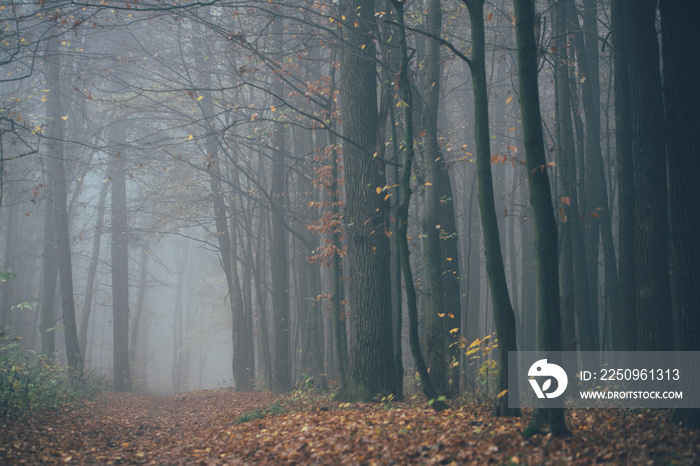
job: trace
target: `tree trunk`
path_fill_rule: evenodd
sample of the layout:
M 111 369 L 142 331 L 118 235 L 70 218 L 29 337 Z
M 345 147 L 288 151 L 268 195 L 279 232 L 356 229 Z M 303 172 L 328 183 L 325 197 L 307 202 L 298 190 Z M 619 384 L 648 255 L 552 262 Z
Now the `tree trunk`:
M 18 204 L 11 204 L 7 211 L 5 244 L 3 269 L 0 272 L 10 272 L 17 274 L 17 249 L 19 245 L 17 243 L 18 228 L 17 224 L 18 216 Z M 0 332 L 4 332 L 10 328 L 13 324 L 12 320 L 12 304 L 14 287 L 12 282 L 18 278 L 11 277 L 3 280 L 0 284 L 0 293 L 1 297 L 0 304 Z
M 514 311 L 510 299 L 506 278 L 494 198 L 493 180 L 491 170 L 491 161 L 488 108 L 488 94 L 486 76 L 483 0 L 466 0 L 470 18 L 472 46 L 471 67 L 474 92 L 474 131 L 476 143 L 476 154 L 478 186 L 478 196 L 483 232 L 487 274 L 491 292 L 498 341 L 499 383 L 498 391 L 499 395 L 495 401 L 494 416 L 520 416 L 519 409 L 508 408 L 508 397 L 502 395 L 503 391 L 509 390 L 519 393 L 517 380 L 508 381 L 508 351 L 517 351 L 517 342 Z
M 515 20 L 520 98 L 524 143 L 530 191 L 530 203 L 534 213 L 538 303 L 537 307 L 538 321 L 537 335 L 538 351 L 561 351 L 561 326 L 557 246 L 557 230 L 553 210 L 550 185 L 542 131 L 537 72 L 537 45 L 534 32 L 534 4 L 532 0 L 515 0 Z M 570 434 L 565 422 L 563 409 L 535 409 L 528 430 L 538 432 L 545 423 L 549 424 L 552 435 L 559 436 Z
M 432 381 L 429 368 L 423 356 L 420 346 L 418 326 L 418 312 L 417 299 L 410 262 L 410 254 L 408 240 L 408 217 L 411 194 L 412 165 L 414 160 L 413 115 L 412 94 L 409 82 L 409 68 L 404 21 L 404 4 L 396 0 L 392 0 L 397 17 L 397 21 L 400 25 L 397 30 L 400 53 L 399 102 L 404 114 L 404 158 L 400 180 L 400 204 L 397 210 L 399 244 L 399 252 L 407 299 L 409 322 L 409 343 L 424 394 L 433 408 L 438 411 L 449 408 L 441 399 L 440 393 L 445 394 L 446 387 L 436 388 Z
M 130 354 L 129 359 L 139 370 L 135 377 L 136 377 L 142 387 L 146 386 L 145 358 L 141 358 L 137 359 L 140 355 L 142 340 L 142 336 L 145 332 L 141 323 L 145 312 L 145 301 L 147 285 L 148 264 L 150 255 L 149 246 L 149 242 L 147 241 L 142 247 L 142 252 L 139 276 L 139 284 L 135 315 L 133 321 L 130 339 Z
M 128 240 L 126 178 L 126 171 L 124 166 L 121 152 L 117 151 L 110 163 L 112 184 L 111 205 L 112 210 L 111 227 L 112 294 L 113 298 L 113 318 L 114 364 L 113 386 L 115 391 L 131 391 L 131 384 L 130 367 L 128 355 L 129 319 L 128 262 Z M 122 123 L 117 123 L 118 128 L 113 129 L 112 140 L 115 144 L 124 143 L 126 136 Z
M 613 340 L 613 350 L 624 351 L 635 351 L 637 347 L 636 330 L 637 322 L 635 302 L 636 298 L 635 271 L 635 221 L 634 178 L 632 130 L 628 71 L 625 53 L 625 35 L 620 0 L 612 0 L 611 17 L 612 25 L 611 29 L 613 45 L 615 108 L 615 133 L 617 160 L 619 228 L 618 237 L 619 251 L 618 270 L 620 290 L 619 309 L 611 309 Z
M 251 365 L 252 348 L 249 342 L 253 335 L 249 330 L 249 317 L 246 313 L 247 309 L 245 305 L 238 268 L 238 238 L 236 222 L 238 221 L 238 215 L 233 195 L 229 201 L 229 228 L 231 245 L 230 250 L 231 283 L 232 287 L 230 296 L 232 308 L 234 325 L 232 335 L 235 346 L 234 350 L 238 364 L 234 366 L 235 370 L 236 386 L 237 391 L 247 391 L 251 389 L 250 381 L 255 377 Z M 239 186 L 237 169 L 235 167 L 228 173 L 234 191 L 238 191 Z
M 446 322 L 447 318 L 444 307 L 443 270 L 442 265 L 440 232 L 442 227 L 440 215 L 441 175 L 443 168 L 438 142 L 437 123 L 440 93 L 441 68 L 439 43 L 435 39 L 426 38 L 424 98 L 426 102 L 423 113 L 425 133 L 423 137 L 424 161 L 426 173 L 425 194 L 425 202 L 423 212 L 423 232 L 424 242 L 423 252 L 425 272 L 426 304 L 425 357 L 431 379 L 438 393 L 444 394 L 448 393 L 448 347 Z M 429 0 L 427 17 L 427 31 L 439 37 L 441 30 L 442 14 L 440 0 Z
M 560 186 L 560 194 L 559 205 L 561 237 L 562 241 L 559 266 L 560 280 L 560 296 L 562 315 L 562 325 L 563 349 L 576 351 L 574 263 L 573 258 L 573 229 L 578 227 L 578 217 L 575 168 L 575 156 L 571 114 L 568 65 L 566 63 L 566 44 L 567 40 L 566 15 L 567 2 L 561 1 L 553 2 L 552 19 L 554 26 L 554 46 L 556 50 L 554 64 L 556 105 L 556 134 L 557 156 L 560 172 L 558 179 Z M 581 326 L 589 324 L 588 313 L 579 312 Z M 588 296 L 588 288 L 580 290 L 583 295 Z
M 55 325 L 55 310 L 54 310 L 57 286 L 58 270 L 58 264 L 55 239 L 55 223 L 53 187 L 49 175 L 45 191 L 46 195 L 43 231 L 42 278 L 42 293 L 40 327 L 40 332 L 42 341 L 41 352 L 53 359 L 55 350 L 55 333 L 53 329 Z
M 66 183 L 63 139 L 65 134 L 61 96 L 59 49 L 58 37 L 55 33 L 49 40 L 46 63 L 47 69 L 47 77 L 51 94 L 48 104 L 48 114 L 51 119 L 48 130 L 48 134 L 51 141 L 48 148 L 51 155 L 50 165 L 54 184 L 54 208 L 60 289 L 67 362 L 73 377 L 82 378 L 83 372 L 83 361 L 80 350 L 75 315 L 70 237 L 67 204 L 67 190 Z
M 237 246 L 232 241 L 227 221 L 227 212 L 222 182 L 222 175 L 219 158 L 219 143 L 216 134 L 211 81 L 208 65 L 205 61 L 203 52 L 206 42 L 203 36 L 200 41 L 200 47 L 195 48 L 194 58 L 200 89 L 201 98 L 200 106 L 204 121 L 206 131 L 205 140 L 207 168 L 210 175 L 210 187 L 215 218 L 215 223 L 220 256 L 226 279 L 228 292 L 231 300 L 233 356 L 232 363 L 232 371 L 235 388 L 242 391 L 247 391 L 250 387 L 248 346 L 244 336 L 247 328 L 237 271 L 232 270 L 238 265 L 232 262 L 232 248 Z
M 450 368 L 448 393 L 450 397 L 457 397 L 460 393 L 460 375 L 461 369 L 459 364 L 462 351 L 459 344 L 460 337 L 464 336 L 464 328 L 462 324 L 462 316 L 460 286 L 460 264 L 459 241 L 457 229 L 457 216 L 455 212 L 456 207 L 450 174 L 446 166 L 442 164 L 440 168 L 440 176 L 439 183 L 440 191 L 441 261 L 442 259 L 444 304 L 447 335 L 449 345 L 448 368 Z
M 290 337 L 289 282 L 288 249 L 288 233 L 286 228 L 284 215 L 286 203 L 286 176 L 284 147 L 285 143 L 285 129 L 284 124 L 279 122 L 274 125 L 272 138 L 273 154 L 271 197 L 272 201 L 271 250 L 272 301 L 274 320 L 275 344 L 273 367 L 273 392 L 280 393 L 290 391 L 292 387 L 291 374 Z M 282 17 L 274 19 L 273 28 L 273 48 L 281 57 L 282 53 L 282 40 L 283 26 Z M 272 81 L 273 106 L 281 108 L 281 100 L 284 90 L 283 82 L 273 75 Z
M 353 335 L 347 376 L 341 389 L 340 397 L 347 399 L 367 399 L 389 395 L 400 396 L 392 349 L 391 314 L 390 257 L 389 239 L 385 233 L 389 228 L 389 205 L 380 189 L 386 184 L 383 161 L 373 159 L 377 141 L 377 106 L 376 83 L 375 45 L 370 36 L 375 32 L 374 0 L 340 0 L 341 12 L 348 18 L 346 24 L 358 27 L 343 27 L 344 40 L 341 61 L 341 88 L 343 105 L 341 115 L 345 140 L 343 149 L 345 170 L 346 202 L 345 219 L 348 247 L 350 303 Z
M 663 133 L 659 130 L 664 127 L 664 106 L 662 93 L 657 36 L 655 26 L 656 0 L 622 0 L 619 5 L 624 22 L 625 52 L 629 74 L 630 104 L 632 119 L 635 213 L 635 261 L 636 277 L 637 335 L 638 349 L 650 351 L 669 351 L 674 349 L 672 321 L 670 317 L 671 301 L 669 275 L 668 198 L 666 150 Z
M 697 232 L 700 227 L 700 211 L 695 204 L 700 197 L 700 184 L 696 178 L 700 170 L 700 160 L 695 142 L 700 126 L 700 88 L 696 85 L 697 63 L 690 59 L 700 41 L 700 30 L 697 25 L 700 18 L 698 7 L 675 1 L 661 0 L 660 5 L 663 38 L 662 43 L 664 86 L 664 98 L 666 113 L 666 134 L 668 158 L 671 211 L 671 224 L 673 245 L 677 252 L 676 261 L 680 336 L 679 347 L 681 351 L 700 351 L 700 314 L 697 309 L 700 302 L 700 246 L 697 240 Z M 672 419 L 690 428 L 700 428 L 700 409 L 676 409 Z
M 178 246 L 177 271 L 176 295 L 173 316 L 173 335 L 172 368 L 171 372 L 172 386 L 172 390 L 174 394 L 181 393 L 183 386 L 183 362 L 184 356 L 183 323 L 183 297 L 184 273 L 187 266 L 187 249 L 181 244 Z
M 88 270 L 86 290 L 81 316 L 79 332 L 79 338 L 81 350 L 84 360 L 88 360 L 86 351 L 87 347 L 89 321 L 91 316 L 97 268 L 99 262 L 99 258 L 107 193 L 108 194 L 108 185 L 105 181 L 102 186 L 98 203 L 97 211 L 97 215 L 94 232 L 92 248 L 92 253 Z
M 598 267 L 599 245 L 602 239 L 604 262 L 605 295 L 611 308 L 615 309 L 619 308 L 619 289 L 616 260 L 612 232 L 612 224 L 601 147 L 600 124 L 600 93 L 597 40 L 597 21 L 595 4 L 586 0 L 584 19 L 585 35 L 578 26 L 578 19 L 574 2 L 570 0 L 568 16 L 575 22 L 574 35 L 579 68 L 581 76 L 584 111 L 586 118 L 585 162 L 586 169 L 585 178 L 587 199 L 585 216 L 586 222 L 586 267 L 589 288 L 588 309 L 591 334 L 582 334 L 582 349 L 595 350 L 600 349 L 598 301 Z

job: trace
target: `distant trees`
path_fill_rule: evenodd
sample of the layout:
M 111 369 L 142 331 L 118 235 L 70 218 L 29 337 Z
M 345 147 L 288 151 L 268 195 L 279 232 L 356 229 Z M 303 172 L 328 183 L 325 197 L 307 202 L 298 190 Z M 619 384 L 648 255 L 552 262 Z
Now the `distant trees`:
M 168 381 L 168 392 L 193 387 L 188 373 L 205 380 L 207 361 L 232 361 L 222 372 L 239 391 L 265 387 L 281 393 L 303 384 L 324 389 L 326 380 L 339 385 L 339 397 L 350 400 L 402 395 L 405 387 L 419 386 L 435 406 L 465 390 L 489 390 L 496 415 L 518 414 L 507 405 L 507 353 L 519 349 L 694 349 L 694 280 L 692 142 L 697 97 L 688 79 L 694 74 L 680 52 L 693 41 L 684 15 L 662 0 L 663 80 L 656 27 L 656 2 L 574 0 L 495 2 L 341 0 L 163 5 L 153 2 L 77 6 L 59 1 L 6 6 L 6 26 L 0 33 L 0 64 L 3 264 L 19 277 L 0 286 L 0 324 L 77 370 L 102 366 L 112 371 L 117 390 Z M 485 356 L 473 367 L 467 348 L 495 331 L 499 356 Z M 531 426 L 566 433 L 563 411 L 537 412 Z M 42 245 L 40 254 L 32 255 L 30 245 Z

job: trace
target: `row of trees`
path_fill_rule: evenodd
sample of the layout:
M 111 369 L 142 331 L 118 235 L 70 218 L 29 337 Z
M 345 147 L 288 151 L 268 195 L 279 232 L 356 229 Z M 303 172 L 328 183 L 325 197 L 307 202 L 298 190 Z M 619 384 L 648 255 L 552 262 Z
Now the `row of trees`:
M 329 379 L 340 382 L 339 397 L 350 400 L 403 395 L 404 374 L 418 373 L 421 388 L 437 410 L 475 382 L 464 348 L 495 330 L 499 343 L 498 395 L 508 388 L 507 352 L 519 349 L 696 350 L 696 245 L 692 238 L 697 182 L 690 136 L 697 123 L 697 95 L 686 50 L 693 45 L 692 14 L 661 0 L 662 61 L 659 56 L 656 1 L 594 0 L 438 1 L 366 0 L 267 2 L 226 0 L 168 5 L 148 1 L 88 3 L 55 1 L 3 7 L 2 130 L 4 268 L 18 275 L 2 284 L 0 323 L 49 355 L 56 351 L 55 334 L 65 335 L 61 353 L 79 378 L 96 335 L 89 326 L 101 262 L 107 262 L 111 315 L 114 388 L 131 391 L 134 366 L 158 334 L 146 323 L 160 317 L 172 323 L 172 386 L 180 391 L 193 355 L 185 349 L 186 333 L 201 335 L 200 372 L 208 334 L 194 327 L 215 319 L 196 315 L 193 289 L 212 285 L 229 320 L 234 386 L 250 390 L 258 373 L 269 388 L 282 393 L 305 379 L 324 389 Z M 147 284 L 171 279 L 155 274 L 149 256 L 173 266 L 173 310 L 148 309 Z M 537 411 L 530 426 L 566 433 L 563 411 Z M 194 243 L 219 263 L 201 270 L 187 257 Z M 496 415 L 516 415 L 501 395 L 494 400 Z M 678 412 L 679 421 L 698 423 L 696 413 Z M 100 246 L 109 231 L 109 257 Z M 76 296 L 82 297 L 82 312 L 76 312 Z

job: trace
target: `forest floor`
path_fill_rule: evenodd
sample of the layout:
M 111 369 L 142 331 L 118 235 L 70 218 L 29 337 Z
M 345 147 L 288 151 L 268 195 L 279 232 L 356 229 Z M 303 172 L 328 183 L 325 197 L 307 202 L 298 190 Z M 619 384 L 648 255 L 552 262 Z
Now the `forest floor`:
M 486 406 L 453 402 L 453 409 L 436 413 L 420 401 L 344 404 L 324 397 L 299 394 L 281 397 L 262 392 L 237 393 L 225 388 L 163 397 L 104 392 L 96 400 L 18 421 L 0 423 L 0 464 L 358 464 L 630 464 L 700 464 L 700 432 L 687 430 L 669 422 L 670 412 L 661 410 L 576 410 L 567 412 L 567 421 L 574 436 L 562 439 L 539 434 L 525 440 L 519 433 L 530 419 L 527 411 L 522 418 L 492 418 Z

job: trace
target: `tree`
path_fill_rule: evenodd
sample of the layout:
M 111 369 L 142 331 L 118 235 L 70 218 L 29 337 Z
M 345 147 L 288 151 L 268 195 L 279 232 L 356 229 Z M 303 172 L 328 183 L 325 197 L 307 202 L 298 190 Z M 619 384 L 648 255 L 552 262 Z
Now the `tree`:
M 129 359 L 129 325 L 128 230 L 126 176 L 125 160 L 120 150 L 116 150 L 110 161 L 110 175 L 112 182 L 111 205 L 111 258 L 112 272 L 111 276 L 113 309 L 113 345 L 114 349 L 113 386 L 115 391 L 131 391 L 132 387 Z M 111 129 L 111 136 L 112 142 L 117 148 L 124 144 L 126 139 L 126 123 L 117 121 Z
M 417 298 L 410 261 L 410 255 L 408 239 L 408 218 L 411 195 L 411 186 L 412 170 L 415 152 L 413 138 L 413 102 L 409 76 L 409 63 L 404 22 L 405 20 L 403 3 L 397 0 L 392 0 L 396 15 L 398 27 L 399 57 L 400 64 L 399 79 L 399 105 L 403 108 L 404 118 L 404 154 L 400 177 L 400 202 L 397 208 L 398 236 L 398 252 L 400 256 L 402 274 L 406 291 L 409 321 L 409 342 L 411 351 L 420 379 L 422 390 L 432 407 L 438 411 L 448 408 L 447 404 L 440 398 L 445 396 L 447 385 L 434 384 L 430 371 L 422 352 L 419 339 Z M 436 320 L 440 325 L 439 316 L 429 316 L 429 321 Z M 443 294 L 441 289 L 434 289 L 430 292 Z M 446 373 L 438 371 L 438 375 L 444 377 Z
M 291 374 L 289 291 L 288 234 L 285 224 L 286 190 L 286 173 L 284 148 L 285 144 L 285 127 L 283 122 L 277 122 L 274 127 L 271 141 L 273 154 L 271 196 L 272 220 L 271 243 L 272 305 L 273 306 L 275 339 L 274 352 L 273 391 L 280 393 L 288 391 L 292 389 Z M 281 17 L 276 17 L 273 23 L 273 51 L 281 59 L 283 52 L 283 22 Z M 284 86 L 279 76 L 271 76 L 274 99 L 273 104 L 275 108 L 281 107 L 280 97 L 284 92 Z
M 345 221 L 348 253 L 351 327 L 352 331 L 348 373 L 339 396 L 349 399 L 371 399 L 379 395 L 400 396 L 392 349 L 389 239 L 385 233 L 389 228 L 389 205 L 380 189 L 386 185 L 383 162 L 373 157 L 377 142 L 377 109 L 374 31 L 376 30 L 374 0 L 340 0 L 340 13 L 346 18 L 341 24 L 343 40 L 340 64 L 343 135 L 344 139 L 343 150 L 345 175 L 346 203 Z
M 104 183 L 100 194 L 97 210 L 97 216 L 95 225 L 91 257 L 88 272 L 86 289 L 81 316 L 79 331 L 79 338 L 82 356 L 85 361 L 88 358 L 86 353 L 88 336 L 88 327 L 91 314 L 94 295 L 95 283 L 99 259 L 105 209 L 109 184 Z
M 635 217 L 635 265 L 636 279 L 637 341 L 638 349 L 652 351 L 672 350 L 674 346 L 672 323 L 667 311 L 671 308 L 671 297 L 669 277 L 668 202 L 666 149 L 664 135 L 660 128 L 664 128 L 664 106 L 660 73 L 658 44 L 655 26 L 656 0 L 633 1 L 629 0 L 620 0 L 619 11 L 623 19 L 625 46 L 629 82 L 633 145 Z
M 561 351 L 561 326 L 557 247 L 558 239 L 551 198 L 551 193 L 542 130 L 539 96 L 537 64 L 537 44 L 535 39 L 534 4 L 532 0 L 514 0 L 519 83 L 523 133 L 530 192 L 530 203 L 534 213 L 538 302 L 537 307 L 538 326 L 537 331 L 537 346 L 539 351 Z M 545 423 L 549 424 L 552 434 L 556 436 L 568 435 L 563 409 L 547 409 L 537 408 L 534 412 L 526 433 L 539 431 Z
M 628 69 L 626 64 L 624 22 L 621 9 L 620 0 L 611 0 L 611 31 L 613 46 L 614 74 L 615 113 L 616 167 L 618 182 L 619 251 L 618 268 L 620 292 L 620 305 L 618 309 L 611 309 L 613 340 L 613 350 L 628 351 L 636 350 L 637 346 L 636 322 L 635 247 L 635 219 L 633 148 Z
M 426 321 L 425 338 L 426 360 L 432 382 L 439 393 L 444 394 L 448 392 L 448 335 L 447 321 L 454 322 L 454 315 L 450 309 L 451 318 L 446 314 L 444 304 L 444 290 L 443 267 L 441 251 L 441 202 L 443 165 L 438 140 L 437 118 L 439 105 L 441 73 L 440 56 L 440 43 L 429 37 L 426 41 L 425 66 L 425 108 L 424 112 L 425 128 L 423 138 L 425 170 L 426 168 L 425 199 L 423 218 L 423 230 L 425 240 L 423 250 L 426 281 Z M 439 36 L 441 32 L 442 13 L 440 0 L 430 0 L 428 5 L 427 30 L 431 35 Z M 408 111 L 413 111 L 413 107 L 406 107 Z M 449 329 L 454 328 L 455 324 L 451 324 Z M 403 185 L 402 189 L 411 188 Z
M 47 44 L 46 71 L 49 87 L 52 93 L 48 110 L 51 121 L 49 132 L 50 143 L 49 147 L 51 159 L 51 176 L 54 183 L 54 213 L 59 276 L 60 280 L 61 302 L 67 360 L 73 376 L 80 380 L 83 375 L 83 360 L 81 354 L 76 325 L 70 238 L 70 232 L 68 219 L 66 173 L 66 164 L 64 158 L 64 124 L 65 118 L 63 114 L 61 86 L 61 65 L 59 59 L 58 27 L 56 25 Z
M 663 87 L 666 116 L 665 130 L 669 172 L 672 241 L 676 259 L 679 318 L 679 350 L 684 351 L 700 351 L 698 336 L 700 329 L 700 314 L 697 309 L 700 302 L 700 248 L 695 233 L 700 226 L 700 214 L 695 204 L 700 197 L 700 185 L 696 177 L 700 170 L 700 162 L 694 142 L 695 137 L 700 129 L 700 91 L 694 78 L 698 70 L 697 64 L 689 58 L 696 45 L 700 42 L 700 29 L 696 26 L 700 16 L 699 8 L 678 2 L 661 0 L 659 7 L 661 13 L 663 70 L 664 80 Z M 679 409 L 674 412 L 673 419 L 691 428 L 700 428 L 700 409 Z
M 508 408 L 508 397 L 503 395 L 504 391 L 511 390 L 518 392 L 517 380 L 508 382 L 508 351 L 517 351 L 515 316 L 511 302 L 506 279 L 495 207 L 493 181 L 491 169 L 491 161 L 488 108 L 488 96 L 486 76 L 484 22 L 483 0 L 464 0 L 469 10 L 472 39 L 472 54 L 469 62 L 474 90 L 474 134 L 475 134 L 479 208 L 481 214 L 487 274 L 494 306 L 494 316 L 499 347 L 499 393 L 494 406 L 494 415 L 501 416 L 519 415 L 519 410 Z

